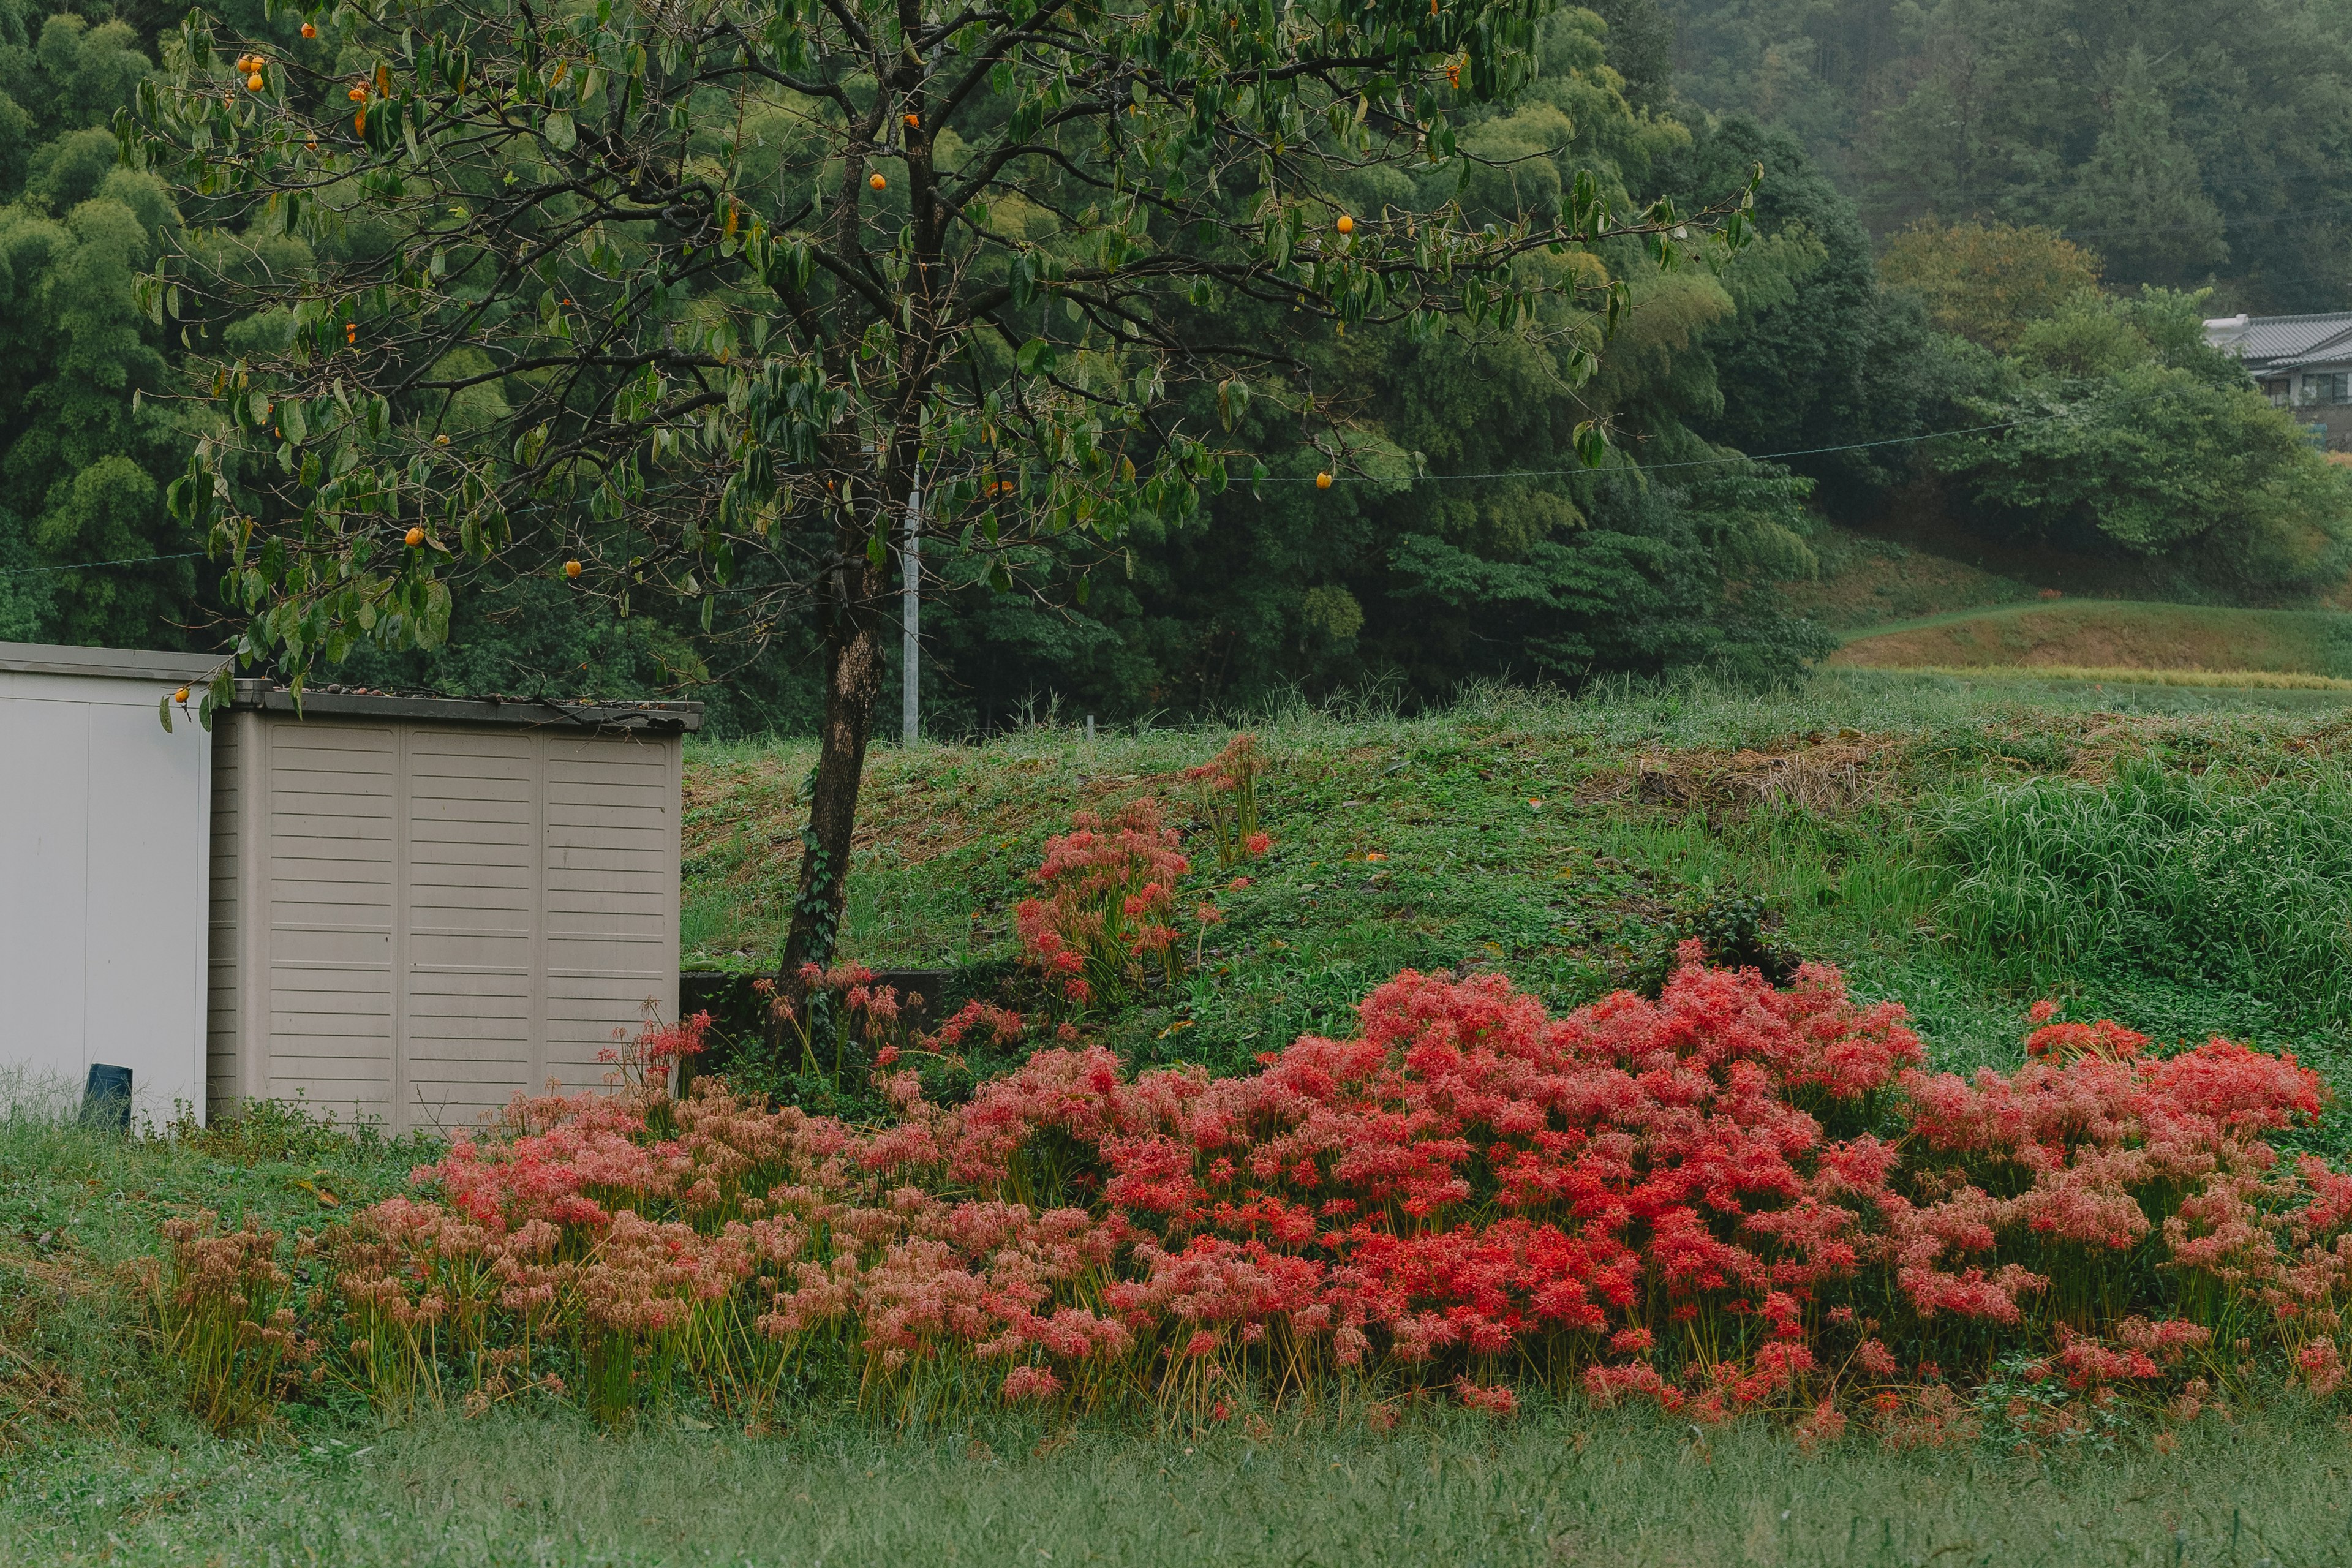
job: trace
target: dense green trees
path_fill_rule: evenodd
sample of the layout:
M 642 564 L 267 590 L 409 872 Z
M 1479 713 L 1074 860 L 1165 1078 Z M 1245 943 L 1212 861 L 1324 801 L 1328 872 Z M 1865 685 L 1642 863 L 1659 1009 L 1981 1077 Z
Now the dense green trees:
M 1893 236 L 1881 260 L 1882 276 L 1897 289 L 1918 298 L 1937 330 L 1999 351 L 2007 351 L 2029 325 L 2054 314 L 2078 295 L 2099 288 L 2104 266 L 2098 256 L 2046 227 L 1966 222 L 1947 225 L 1923 220 Z
M 1234 433 L 1258 453 L 1268 477 L 1213 500 L 1201 521 L 1134 550 L 1132 571 L 1097 587 L 1085 613 L 959 600 L 945 633 L 948 668 L 969 685 L 936 693 L 950 712 L 992 722 L 1047 691 L 1105 713 L 1243 707 L 1286 691 L 1379 688 L 1405 700 L 1442 696 L 1467 676 L 1578 680 L 1597 673 L 1709 667 L 1754 679 L 1787 676 L 1822 644 L 1743 585 L 1809 569 L 1801 479 L 1758 468 L 1693 426 L 1723 407 L 1706 344 L 1778 287 L 1760 280 L 1808 264 L 1810 241 L 1789 236 L 1751 245 L 1724 267 L 1662 269 L 1634 244 L 1608 242 L 1574 259 L 1577 266 L 1623 284 L 1629 302 L 1589 382 L 1573 368 L 1596 323 L 1564 301 L 1531 336 L 1468 329 L 1429 339 L 1394 329 L 1328 335 L 1304 350 L 1304 370 L 1348 409 L 1342 473 L 1328 491 L 1308 482 L 1324 462 L 1286 411 L 1255 410 Z M 1699 206 L 1736 195 L 1756 171 L 1755 147 L 1717 144 L 1696 179 L 1688 130 L 1634 105 L 1608 54 L 1610 30 L 1594 13 L 1556 15 L 1546 29 L 1535 79 L 1512 105 L 1471 117 L 1459 139 L 1473 158 L 1384 199 L 1424 205 L 1457 195 L 1473 220 L 1496 220 L 1524 203 L 1547 211 L 1581 174 L 1626 202 L 1663 192 Z M 1601 469 L 1582 469 L 1572 437 L 1578 424 L 1600 418 L 1617 433 Z M 1759 211 L 1777 200 L 1769 167 Z
M 2218 278 L 2224 308 L 2284 311 L 2340 308 L 2352 286 L 2352 29 L 2341 0 L 2156 0 L 2133 5 L 2083 0 L 1660 0 L 1678 28 L 1678 83 L 1689 101 L 1791 129 L 1861 196 L 1881 233 L 1923 216 L 2058 226 L 2106 257 L 2111 282 L 2177 286 Z
M 2103 547 L 2176 563 L 2185 575 L 2208 587 L 2259 594 L 2340 579 L 2352 561 L 2352 486 L 2248 380 L 2241 365 L 2205 342 L 2200 296 L 2154 289 L 2127 300 L 2086 291 L 2026 328 L 1968 406 L 1986 424 L 2011 427 L 1948 438 L 1935 448 L 1936 467 L 1954 479 L 1981 523 L 2079 549 Z
M 1759 219 L 1827 239 L 1811 298 L 1837 307 L 1782 338 L 1799 306 L 1769 309 L 1715 350 L 1727 409 L 1708 432 L 1754 451 L 1885 440 L 1977 424 L 1999 428 L 1811 461 L 1867 463 L 1859 483 L 1826 481 L 1822 499 L 1864 520 L 1879 516 L 1906 476 L 1941 489 L 1933 510 L 1966 528 L 2126 563 L 2188 595 L 2258 597 L 2320 589 L 2342 576 L 2352 524 L 2352 486 L 2200 336 L 2200 313 L 2341 309 L 2352 301 L 2342 226 L 2352 220 L 2352 35 L 2338 0 L 2276 0 L 2231 6 L 2177 0 L 2126 7 L 2092 0 L 1662 0 L 1677 26 L 1677 84 L 1686 104 L 1726 112 L 1699 139 L 1760 138 L 1769 169 L 1789 170 L 1801 142 L 1858 202 L 1885 251 L 1874 282 L 1867 237 L 1838 234 L 1803 174 L 1769 180 Z M 1882 379 L 1841 400 L 1832 363 L 1873 365 Z M 1801 439 L 1785 416 L 1811 401 L 1829 415 Z M 1738 420 L 1743 402 L 1784 418 L 1778 426 Z M 1834 347 L 1868 340 L 1875 353 L 1837 361 Z
M 1219 397 L 1224 370 L 1170 377 L 1156 418 L 1212 437 L 1234 481 L 1192 510 L 1127 516 L 1113 551 L 1045 530 L 930 558 L 926 710 L 949 733 L 1051 700 L 1107 715 L 1244 706 L 1293 689 L 1438 697 L 1469 676 L 1553 679 L 1700 667 L 1765 679 L 1793 670 L 1820 638 L 1776 613 L 1768 584 L 1809 571 L 1813 518 L 1871 519 L 1922 481 L 1943 488 L 1945 514 L 2000 534 L 2166 563 L 2197 592 L 2275 596 L 2338 572 L 2344 488 L 2226 364 L 2179 338 L 2194 311 L 2338 305 L 2352 284 L 2332 226 L 2352 217 L 2345 37 L 2326 0 L 2275 0 L 2220 15 L 2171 0 L 2128 23 L 2092 1 L 1604 0 L 1549 16 L 1508 99 L 1454 103 L 1455 157 L 1328 170 L 1334 206 L 1413 222 L 1454 202 L 1471 224 L 1554 221 L 1588 188 L 1630 212 L 1664 195 L 1691 208 L 1736 195 L 1760 164 L 1757 241 L 1737 254 L 1666 269 L 1636 240 L 1609 240 L 1514 263 L 1535 319 L 1429 333 L 1372 316 L 1339 326 L 1309 301 L 1224 289 L 1183 321 L 1195 342 L 1284 345 L 1247 375 L 1252 398 Z M 362 262 L 383 240 L 362 216 L 273 234 L 119 162 L 110 121 L 163 53 L 150 22 L 0 11 L 0 636 L 217 646 L 226 619 L 203 561 L 72 573 L 23 570 L 197 550 L 161 503 L 205 425 L 170 406 L 183 344 L 257 363 L 288 346 L 280 317 L 198 303 L 199 273 L 231 288 Z M 450 603 L 447 647 L 427 657 L 358 642 L 338 673 L 362 681 L 553 693 L 695 689 L 730 726 L 815 722 L 827 641 L 804 570 L 750 562 L 723 595 L 617 598 L 493 557 Z M 359 61 L 344 38 L 238 0 L 224 17 L 332 107 Z M 463 437 L 524 407 L 530 388 L 496 376 L 458 391 L 441 428 Z M 176 250 L 190 295 L 169 331 L 131 304 L 130 279 Z M 792 136 L 759 123 L 730 176 L 746 189 L 798 176 Z M 1012 202 L 1028 244 L 1066 250 L 1083 214 Z M 1042 300 L 1033 333 L 1067 361 L 1087 330 Z M 726 634 L 759 597 L 763 654 Z M 1598 425 L 1612 442 L 1589 468 L 1577 433 Z M 2005 429 L 1936 443 L 1928 432 L 1985 422 Z M 493 369 L 448 353 L 451 381 Z M 872 668 L 888 712 L 895 659 Z M 896 571 L 885 537 L 881 612 Z
M 142 320 L 132 300 L 133 277 L 154 264 L 163 235 L 178 223 L 171 195 L 156 176 L 118 167 L 116 138 L 108 125 L 150 68 L 131 26 L 0 4 L 0 638 L 183 646 L 196 611 L 196 563 L 184 558 L 96 571 L 56 569 L 85 563 L 180 556 L 195 547 L 165 514 L 161 493 L 184 452 L 184 438 L 166 413 L 140 400 L 165 390 L 170 374 L 161 331 Z

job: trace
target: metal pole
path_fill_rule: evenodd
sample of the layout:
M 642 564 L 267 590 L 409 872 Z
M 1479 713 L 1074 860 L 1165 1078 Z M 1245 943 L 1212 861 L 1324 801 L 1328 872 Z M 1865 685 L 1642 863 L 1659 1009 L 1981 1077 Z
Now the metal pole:
M 920 589 L 919 540 L 921 517 L 920 476 L 918 468 L 908 499 L 902 556 L 902 744 L 912 748 L 919 736 L 919 640 Z

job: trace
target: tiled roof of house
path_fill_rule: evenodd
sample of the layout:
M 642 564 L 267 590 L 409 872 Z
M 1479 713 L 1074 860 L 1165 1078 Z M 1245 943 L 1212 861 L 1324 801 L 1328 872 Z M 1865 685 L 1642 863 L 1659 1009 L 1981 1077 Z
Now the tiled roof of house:
M 2244 315 L 2205 321 L 2204 325 L 2209 342 L 2241 357 L 2257 369 L 2284 369 L 2306 363 L 2352 360 L 2352 311 L 2256 318 Z

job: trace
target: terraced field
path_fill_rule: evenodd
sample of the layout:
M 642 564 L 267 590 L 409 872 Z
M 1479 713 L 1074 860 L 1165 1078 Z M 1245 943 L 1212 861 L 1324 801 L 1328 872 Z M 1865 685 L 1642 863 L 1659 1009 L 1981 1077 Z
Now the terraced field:
M 2062 600 L 1957 612 L 1874 627 L 1851 637 L 1828 662 L 1833 667 L 1975 672 L 1999 670 L 2030 671 L 2042 677 L 2121 680 L 2157 676 L 2177 684 L 2352 688 L 2352 614 L 2330 610 L 2260 610 L 2125 601 Z

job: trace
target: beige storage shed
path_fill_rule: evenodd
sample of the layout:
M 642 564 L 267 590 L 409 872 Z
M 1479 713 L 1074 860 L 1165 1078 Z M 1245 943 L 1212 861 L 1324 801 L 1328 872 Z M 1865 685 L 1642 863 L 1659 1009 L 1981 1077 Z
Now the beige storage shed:
M 208 1024 L 209 1100 L 216 1109 L 267 1097 L 377 1121 L 390 1131 L 466 1128 L 520 1090 L 597 1085 L 608 1068 L 599 1057 L 651 1016 L 677 1016 L 681 738 L 701 721 L 698 703 L 585 704 L 406 698 L 325 687 L 294 696 L 260 681 L 239 681 L 233 710 L 217 716 L 213 738 Z

